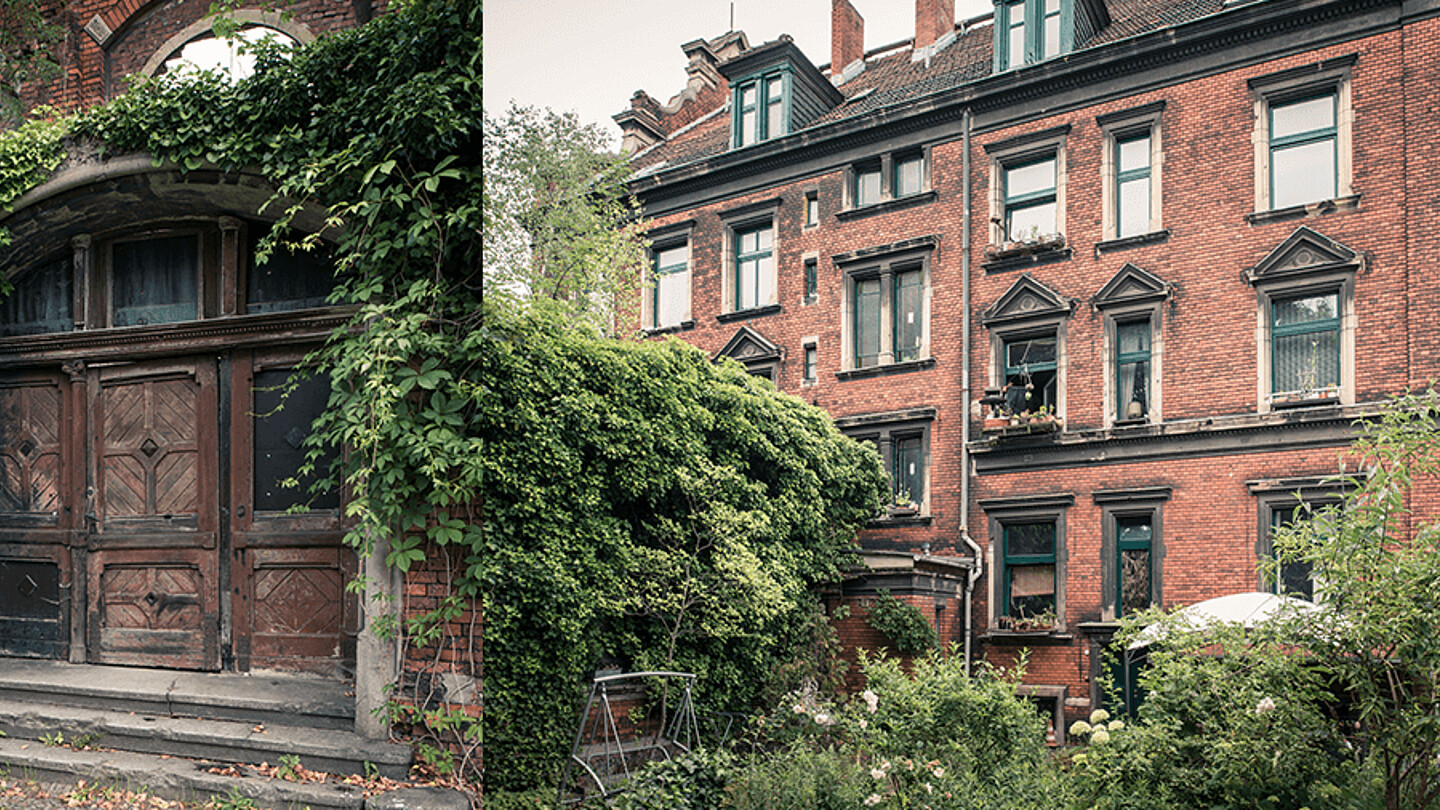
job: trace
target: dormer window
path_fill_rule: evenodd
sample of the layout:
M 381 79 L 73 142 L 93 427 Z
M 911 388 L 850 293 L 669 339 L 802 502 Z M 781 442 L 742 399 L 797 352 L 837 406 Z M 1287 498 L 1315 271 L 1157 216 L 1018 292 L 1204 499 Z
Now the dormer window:
M 735 115 L 734 142 L 739 148 L 786 134 L 786 99 L 784 74 L 774 74 L 741 82 L 736 85 L 734 103 Z
M 1015 0 L 1001 4 L 998 8 L 996 47 L 997 70 L 1007 70 L 1057 56 L 1070 49 L 1069 37 L 1063 36 L 1062 15 L 1062 0 Z

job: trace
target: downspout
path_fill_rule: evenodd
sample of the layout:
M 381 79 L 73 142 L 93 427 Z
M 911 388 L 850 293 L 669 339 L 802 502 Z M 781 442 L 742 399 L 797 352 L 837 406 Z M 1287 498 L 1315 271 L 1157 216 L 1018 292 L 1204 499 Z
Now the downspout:
M 961 246 L 962 275 L 962 389 L 961 480 L 960 484 L 961 502 L 960 538 L 974 554 L 974 563 L 968 574 L 965 586 L 964 610 L 965 614 L 964 637 L 965 672 L 968 677 L 971 673 L 973 640 L 973 595 L 975 584 L 982 575 L 984 563 L 981 549 L 969 534 L 968 525 L 970 502 L 970 461 L 969 448 L 971 420 L 970 412 L 972 396 L 971 379 L 971 284 L 970 273 L 972 204 L 971 199 L 971 110 L 967 108 L 962 117 L 962 223 Z

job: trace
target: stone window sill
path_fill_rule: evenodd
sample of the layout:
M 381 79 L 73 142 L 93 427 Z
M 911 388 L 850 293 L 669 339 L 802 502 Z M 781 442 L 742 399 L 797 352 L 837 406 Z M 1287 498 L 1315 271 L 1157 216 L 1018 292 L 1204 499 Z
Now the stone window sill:
M 844 222 L 877 214 L 932 202 L 938 198 L 937 191 L 930 190 L 902 197 L 884 200 L 858 207 L 837 211 L 835 215 L 837 220 Z
M 1094 247 L 1097 254 L 1099 253 L 1125 249 L 1138 246 L 1164 242 L 1168 240 L 1172 232 L 1169 228 L 1133 236 L 1107 240 L 1096 243 Z
M 695 322 L 692 318 L 677 324 L 668 326 L 644 329 L 641 331 L 647 336 L 656 336 L 677 333 L 683 331 L 691 330 L 695 328 Z
M 1361 195 L 1353 194 L 1343 197 L 1267 211 L 1256 212 L 1245 215 L 1245 221 L 1251 225 L 1261 225 L 1273 222 L 1312 217 L 1333 213 L 1341 213 L 1358 210 Z
M 1044 250 L 1020 256 L 1011 257 L 984 262 L 980 266 L 988 273 L 994 273 L 1003 272 L 1068 260 L 1072 257 L 1073 252 L 1071 248 L 1066 248 Z
M 836 378 L 843 381 L 929 369 L 934 367 L 936 361 L 932 357 L 911 361 L 906 361 L 836 372 Z
M 783 312 L 781 304 L 771 304 L 766 306 L 718 314 L 715 319 L 720 323 L 727 323 L 766 316 Z

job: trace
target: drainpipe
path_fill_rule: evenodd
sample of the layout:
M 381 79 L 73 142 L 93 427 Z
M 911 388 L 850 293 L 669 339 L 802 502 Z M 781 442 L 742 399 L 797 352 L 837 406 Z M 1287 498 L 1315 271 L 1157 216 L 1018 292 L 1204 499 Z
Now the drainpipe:
M 971 537 L 968 530 L 970 499 L 970 457 L 968 447 L 970 439 L 972 389 L 971 384 L 971 275 L 970 271 L 972 206 L 971 195 L 971 111 L 967 108 L 962 117 L 962 223 L 961 246 L 962 275 L 962 387 L 961 502 L 960 538 L 974 554 L 974 563 L 968 574 L 965 586 L 965 608 L 964 641 L 965 671 L 967 676 L 971 674 L 973 638 L 973 595 L 975 585 L 983 573 L 983 557 L 980 547 Z

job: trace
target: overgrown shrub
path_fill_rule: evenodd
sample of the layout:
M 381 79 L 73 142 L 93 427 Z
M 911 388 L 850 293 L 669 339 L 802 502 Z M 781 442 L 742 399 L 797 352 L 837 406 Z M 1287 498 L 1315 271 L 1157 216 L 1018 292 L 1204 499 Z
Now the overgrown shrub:
M 701 748 L 665 761 L 649 764 L 630 781 L 625 792 L 620 794 L 611 806 L 615 810 L 713 810 L 725 806 L 726 788 L 734 772 L 734 757 L 725 749 L 710 750 Z

